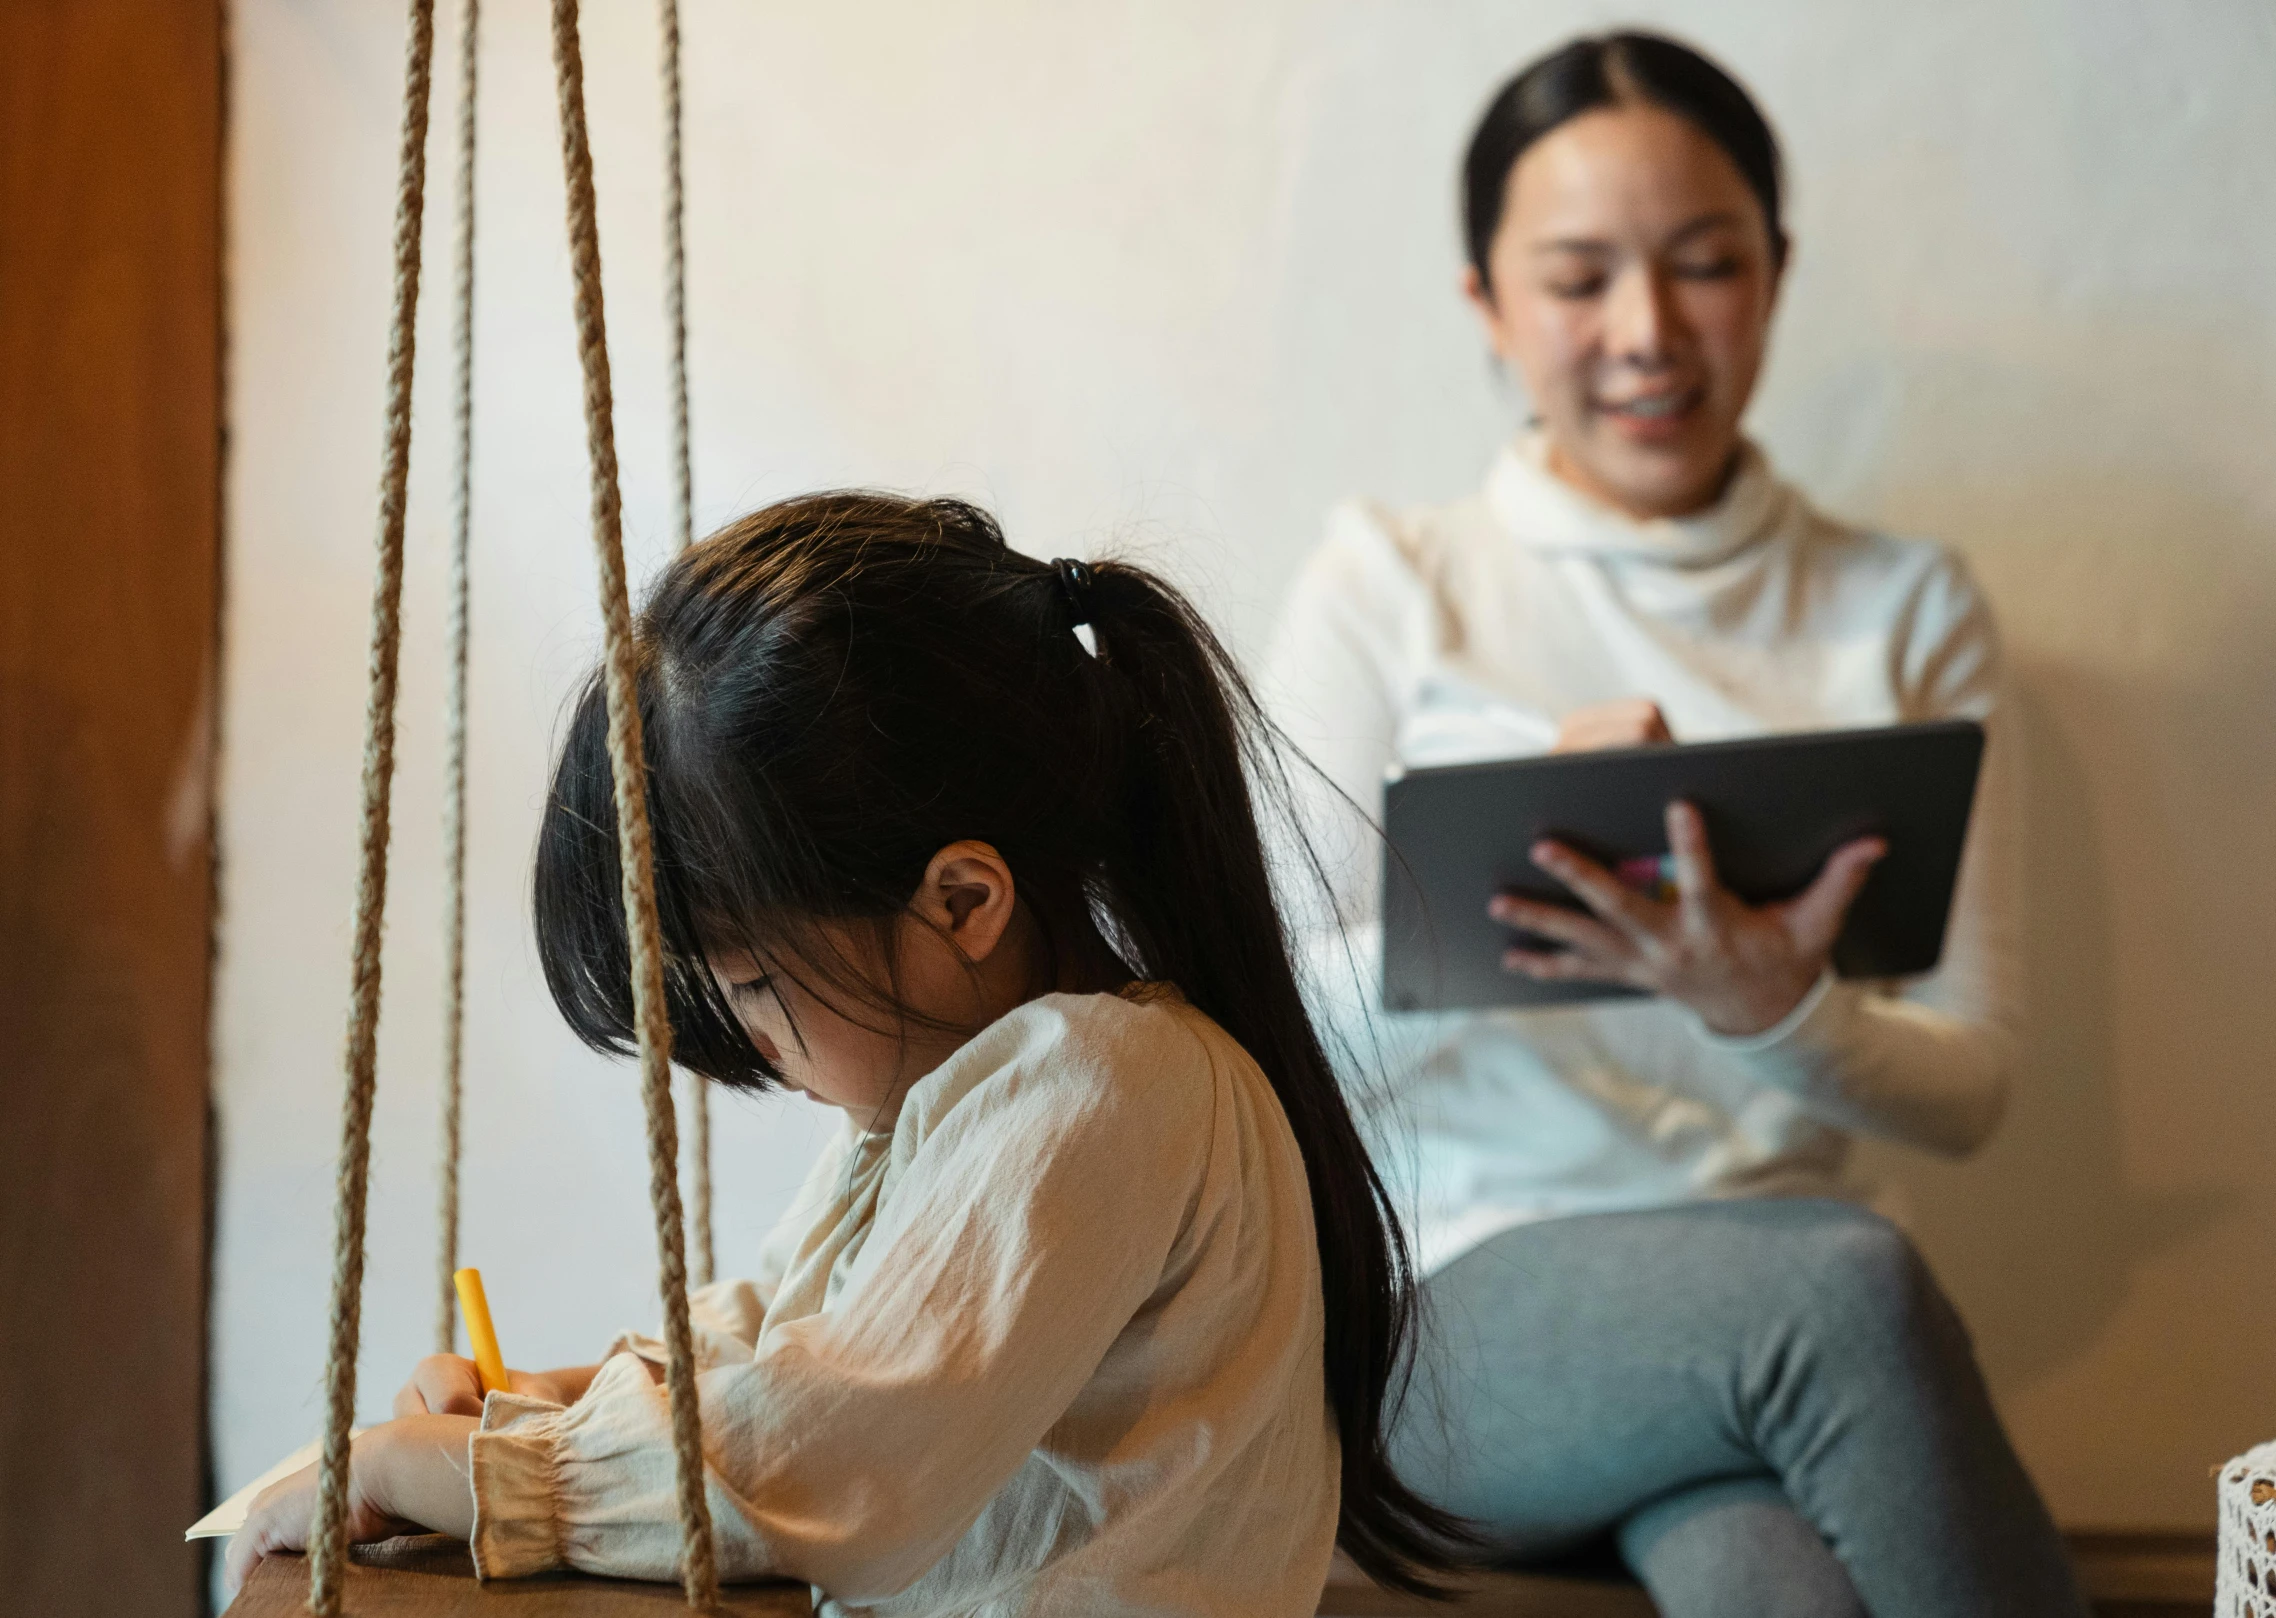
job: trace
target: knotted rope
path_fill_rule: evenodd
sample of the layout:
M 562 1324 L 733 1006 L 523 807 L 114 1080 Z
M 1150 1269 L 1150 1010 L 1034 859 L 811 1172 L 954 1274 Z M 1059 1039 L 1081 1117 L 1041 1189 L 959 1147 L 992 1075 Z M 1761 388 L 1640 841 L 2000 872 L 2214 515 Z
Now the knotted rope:
M 467 742 L 476 125 L 479 0 L 464 0 L 460 48 L 454 314 L 455 434 L 453 527 L 447 593 L 447 689 L 443 831 L 446 887 L 443 1098 L 440 1151 L 437 1353 L 455 1350 L 456 1286 L 460 1188 L 466 838 Z
M 310 1610 L 321 1618 L 336 1618 L 341 1609 L 346 1559 L 345 1507 L 349 1473 L 349 1434 L 354 1407 L 381 964 L 400 631 L 400 604 L 425 174 L 424 160 L 433 49 L 433 0 L 411 0 L 394 242 L 393 288 L 362 786 L 359 876 L 353 928 L 351 1004 L 345 1051 L 346 1089 L 336 1193 L 336 1224 L 327 1373 L 327 1404 L 317 1522 L 312 1537 Z
M 701 1609 L 716 1604 L 718 1589 L 714 1544 L 705 1495 L 689 1313 L 670 1064 L 671 1036 L 664 994 L 663 954 L 655 900 L 637 675 L 622 547 L 621 514 L 591 161 L 585 117 L 577 0 L 553 0 L 552 24 L 567 192 L 567 216 L 591 475 L 591 505 L 605 635 L 605 685 L 623 897 L 630 950 L 635 1024 L 644 1096 L 667 1347 L 667 1376 L 683 1537 L 682 1573 L 689 1606 Z
M 677 0 L 660 0 L 665 147 L 665 295 L 672 419 L 676 541 L 682 551 L 692 542 L 692 465 L 687 364 L 686 279 L 683 222 L 681 56 Z M 708 1285 L 714 1277 L 710 1124 L 707 1083 L 694 1075 L 690 1093 L 694 1252 L 692 1258 L 695 1285 Z

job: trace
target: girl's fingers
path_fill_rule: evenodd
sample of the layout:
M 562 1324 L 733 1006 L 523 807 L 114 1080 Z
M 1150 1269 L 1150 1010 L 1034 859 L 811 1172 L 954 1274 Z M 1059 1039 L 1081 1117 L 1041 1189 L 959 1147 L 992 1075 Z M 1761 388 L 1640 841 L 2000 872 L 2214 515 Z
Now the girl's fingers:
M 395 1414 L 401 1416 L 432 1413 L 480 1416 L 483 1409 L 483 1391 L 474 1362 L 461 1356 L 437 1354 L 421 1360 L 405 1393 L 408 1397 L 399 1397 Z
M 1535 864 L 1557 878 L 1600 917 L 1634 941 L 1641 942 L 1658 932 L 1665 908 L 1630 889 L 1604 867 L 1551 839 L 1536 843 L 1528 853 Z
M 1786 905 L 1786 921 L 1798 951 L 1808 956 L 1821 956 L 1831 949 L 1849 909 L 1876 864 L 1889 850 L 1885 838 L 1870 836 L 1852 841 L 1834 852 L 1810 887 Z
M 1488 915 L 1504 925 L 1520 928 L 1602 957 L 1615 958 L 1630 951 L 1626 937 L 1590 915 L 1564 907 L 1504 894 L 1489 902 Z
M 272 1552 L 304 1548 L 315 1501 L 315 1470 L 312 1466 L 275 1483 L 256 1497 L 240 1530 L 230 1540 L 224 1563 L 224 1591 L 232 1598 L 256 1565 Z
M 249 1525 L 232 1536 L 226 1549 L 223 1574 L 223 1592 L 225 1599 L 233 1599 L 261 1557 L 255 1533 Z
M 1674 867 L 1677 902 L 1687 922 L 1697 926 L 1708 922 L 1722 893 L 1703 817 L 1695 806 L 1680 800 L 1668 804 L 1663 817 Z

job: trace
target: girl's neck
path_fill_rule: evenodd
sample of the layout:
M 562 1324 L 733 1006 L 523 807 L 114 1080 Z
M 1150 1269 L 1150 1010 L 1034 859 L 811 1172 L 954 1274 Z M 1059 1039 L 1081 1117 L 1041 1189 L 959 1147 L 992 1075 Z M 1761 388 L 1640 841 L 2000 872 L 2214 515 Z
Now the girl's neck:
M 976 1035 L 1022 1005 L 1052 993 L 1091 994 L 1117 992 L 1134 977 L 1086 912 L 1056 940 L 1023 903 L 990 957 L 967 968 L 970 999 L 960 992 L 951 998 L 965 1002 L 958 1009 L 943 1005 L 930 1026 L 911 1027 L 904 1037 L 902 1075 L 891 1107 L 865 1115 L 858 1107 L 847 1110 L 871 1129 L 889 1126 L 908 1085 L 935 1071 Z
M 1039 980 L 1049 984 L 1028 999 L 1047 992 L 1083 994 L 1117 992 L 1133 980 L 1134 975 L 1086 913 L 1076 936 L 1050 960 L 1038 927 Z

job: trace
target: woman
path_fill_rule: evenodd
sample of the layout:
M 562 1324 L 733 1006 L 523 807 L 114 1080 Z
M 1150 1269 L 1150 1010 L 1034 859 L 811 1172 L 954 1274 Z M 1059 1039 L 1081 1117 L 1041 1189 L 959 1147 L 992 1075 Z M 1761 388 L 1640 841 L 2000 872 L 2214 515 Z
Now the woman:
M 1982 1143 L 2001 1114 L 2013 1054 L 2008 754 L 1995 713 L 1998 650 L 1986 603 L 1957 559 L 1934 545 L 1852 529 L 1815 512 L 1741 435 L 1788 252 L 1775 139 L 1744 90 L 1697 53 L 1663 38 L 1626 34 L 1576 41 L 1518 74 L 1488 107 L 1464 163 L 1465 293 L 1536 414 L 1469 501 L 1397 515 L 1359 504 L 1340 510 L 1292 595 L 1269 680 L 1281 721 L 1332 784 L 1312 813 L 1347 930 L 1372 920 L 1376 858 L 1355 805 L 1376 806 L 1385 769 L 1541 751 L 1972 716 L 1994 734 L 1942 969 L 1901 991 L 1833 981 L 1829 946 L 1881 845 L 1850 844 L 1794 902 L 1750 909 L 1718 886 L 1700 820 L 1682 804 L 1667 811 L 1680 892 L 1663 904 L 1553 843 L 1534 857 L 1591 905 L 1587 916 L 1501 898 L 1493 913 L 1559 947 L 1509 951 L 1510 971 L 1639 987 L 1656 999 L 1392 1022 L 1375 1036 L 1387 1080 L 1373 1120 L 1387 1168 L 1408 1176 L 1432 1330 L 1396 1437 L 1395 1458 L 1420 1493 L 1477 1521 L 1505 1557 L 1552 1558 L 1610 1537 L 1668 1615 L 2081 1614 L 2061 1542 L 1999 1427 L 1960 1323 L 1902 1235 L 1855 1204 L 1844 1166 L 1856 1133 L 1958 1156 Z

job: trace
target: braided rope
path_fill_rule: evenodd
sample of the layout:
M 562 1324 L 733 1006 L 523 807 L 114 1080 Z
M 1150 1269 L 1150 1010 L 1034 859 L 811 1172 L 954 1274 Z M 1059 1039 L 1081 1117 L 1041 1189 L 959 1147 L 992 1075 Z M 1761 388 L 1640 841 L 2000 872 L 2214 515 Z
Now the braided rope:
M 712 1234 L 711 1148 L 707 1082 L 700 1075 L 690 1075 L 691 1117 L 689 1154 L 693 1162 L 692 1187 L 692 1218 L 694 1250 L 690 1259 L 691 1284 L 698 1287 L 708 1286 L 714 1278 L 714 1256 Z
M 692 540 L 692 473 L 687 355 L 686 288 L 682 143 L 681 43 L 677 0 L 660 0 L 666 172 L 665 181 L 665 288 L 672 411 L 672 442 L 675 474 L 675 521 L 678 546 L 684 549 Z
M 433 0 L 411 0 L 394 242 L 393 288 L 362 786 L 359 875 L 353 930 L 351 1004 L 344 1060 L 347 1079 L 336 1190 L 336 1224 L 326 1385 L 327 1403 L 317 1520 L 312 1537 L 310 1610 L 321 1618 L 336 1618 L 341 1609 L 347 1557 L 345 1508 L 349 1474 L 349 1435 L 355 1399 L 381 965 L 400 630 L 400 605 L 425 175 L 424 155 L 433 51 Z
M 464 0 L 460 48 L 454 319 L 455 397 L 454 401 L 455 465 L 452 542 L 447 593 L 447 680 L 443 830 L 446 885 L 443 1101 L 441 1119 L 436 1350 L 447 1355 L 455 1349 L 457 1258 L 460 1204 L 468 706 L 476 119 L 479 0 Z
M 711 1523 L 706 1502 L 689 1314 L 662 952 L 655 900 L 636 666 L 622 546 L 621 513 L 590 149 L 585 117 L 577 0 L 553 0 L 552 25 L 567 191 L 567 219 L 592 484 L 591 504 L 605 634 L 608 737 L 618 826 L 622 890 L 630 949 L 635 1023 L 640 1060 L 667 1343 L 667 1375 L 683 1538 L 682 1575 L 689 1605 L 702 1610 L 717 1604 L 718 1585 Z
M 665 140 L 665 305 L 671 400 L 675 531 L 678 548 L 684 550 L 692 541 L 692 466 L 688 378 L 682 146 L 681 43 L 677 0 L 660 0 L 662 82 Z M 707 1083 L 699 1076 L 690 1076 L 693 1252 L 691 1266 L 696 1286 L 713 1281 L 715 1254 L 712 1229 L 712 1156 Z

